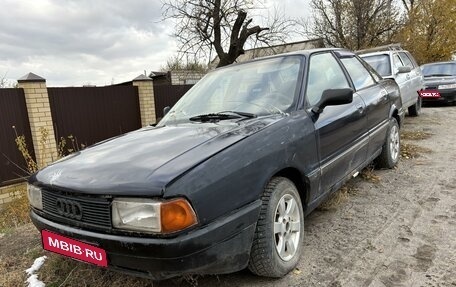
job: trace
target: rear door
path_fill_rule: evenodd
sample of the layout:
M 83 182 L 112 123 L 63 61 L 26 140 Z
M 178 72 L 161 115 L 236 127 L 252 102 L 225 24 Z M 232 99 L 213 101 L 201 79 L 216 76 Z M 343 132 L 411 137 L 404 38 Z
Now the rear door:
M 334 106 L 327 106 L 322 113 L 315 115 L 310 110 L 320 99 L 323 91 L 327 89 L 350 88 L 351 86 L 346 74 L 335 56 L 330 52 L 324 52 L 310 55 L 307 81 L 306 98 L 308 110 L 314 121 L 319 152 L 319 156 L 321 172 L 320 195 L 328 191 L 336 184 L 348 175 L 366 160 L 367 146 L 368 139 L 367 132 L 367 118 L 365 112 L 365 104 L 362 98 L 358 94 L 354 94 L 353 102 L 349 104 Z
M 382 86 L 378 84 L 380 77 L 370 70 L 356 57 L 344 57 L 341 60 L 348 72 L 355 88 L 357 94 L 362 98 L 366 105 L 367 124 L 369 135 L 369 145 L 367 155 L 370 157 L 382 146 L 385 140 L 388 125 L 388 121 L 390 109 L 390 100 L 387 91 Z

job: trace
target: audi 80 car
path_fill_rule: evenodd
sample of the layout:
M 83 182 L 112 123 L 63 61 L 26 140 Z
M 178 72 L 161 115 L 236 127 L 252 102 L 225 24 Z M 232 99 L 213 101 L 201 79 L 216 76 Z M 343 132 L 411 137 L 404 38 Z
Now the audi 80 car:
M 399 128 L 404 115 L 400 102 L 399 88 L 393 80 L 383 79 L 368 65 L 352 52 L 338 49 L 317 49 L 278 55 L 216 69 L 208 74 L 183 96 L 156 126 L 149 126 L 102 142 L 72 154 L 30 176 L 28 188 L 32 221 L 40 231 L 44 249 L 85 262 L 155 279 L 162 279 L 185 274 L 215 274 L 234 272 L 248 267 L 254 274 L 272 277 L 282 277 L 296 266 L 303 249 L 304 217 L 346 181 L 374 160 L 382 167 L 392 168 L 398 162 L 400 149 Z
M 422 71 L 424 75 L 425 83 L 425 90 L 421 92 L 421 96 L 424 102 L 442 102 L 456 104 L 456 61 L 449 61 L 447 62 L 440 62 L 425 64 L 421 66 Z

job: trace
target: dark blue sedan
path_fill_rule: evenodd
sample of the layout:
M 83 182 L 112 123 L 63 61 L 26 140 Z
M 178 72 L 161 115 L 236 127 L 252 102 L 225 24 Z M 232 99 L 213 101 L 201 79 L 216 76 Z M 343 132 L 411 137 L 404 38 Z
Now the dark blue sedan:
M 382 78 L 367 64 L 352 52 L 338 49 L 317 49 L 269 57 L 217 69 L 208 74 L 180 99 L 159 123 L 100 143 L 70 155 L 30 176 L 28 189 L 32 220 L 40 231 L 45 249 L 79 260 L 137 275 L 160 279 L 186 274 L 208 274 L 233 272 L 247 267 L 255 274 L 272 277 L 282 277 L 295 267 L 303 251 L 304 218 L 333 192 L 373 161 L 380 167 L 392 168 L 398 163 L 400 147 L 399 128 L 404 115 L 400 100 L 399 88 L 393 80 Z

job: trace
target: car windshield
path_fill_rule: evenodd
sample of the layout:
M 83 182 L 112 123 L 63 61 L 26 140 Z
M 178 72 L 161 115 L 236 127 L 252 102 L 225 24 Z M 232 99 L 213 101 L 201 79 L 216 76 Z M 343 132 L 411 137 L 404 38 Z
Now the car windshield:
M 382 77 L 389 76 L 392 74 L 391 71 L 390 57 L 386 54 L 383 54 L 379 55 L 365 56 L 361 55 L 362 58 L 379 73 Z
M 225 119 L 236 117 L 241 117 L 248 114 L 259 116 L 286 112 L 292 107 L 297 93 L 298 81 L 302 68 L 303 56 L 288 56 L 267 59 L 236 65 L 218 69 L 208 74 L 187 92 L 174 106 L 158 124 L 161 125 L 197 119 L 202 116 L 209 115 L 213 118 L 219 114 L 223 114 Z M 226 117 L 227 112 L 234 116 Z
M 422 68 L 423 75 L 426 77 L 435 76 L 456 76 L 456 63 L 441 63 L 439 64 L 431 64 L 423 65 Z

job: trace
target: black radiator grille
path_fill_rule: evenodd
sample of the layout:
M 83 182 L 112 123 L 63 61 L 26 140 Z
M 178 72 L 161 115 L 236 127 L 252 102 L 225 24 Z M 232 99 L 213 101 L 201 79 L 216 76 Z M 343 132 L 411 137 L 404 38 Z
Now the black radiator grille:
M 87 196 L 64 194 L 58 192 L 44 190 L 42 191 L 43 207 L 44 213 L 51 215 L 54 219 L 64 223 L 73 222 L 77 225 L 88 224 L 106 228 L 111 228 L 111 221 L 110 200 L 103 198 L 96 198 Z M 57 200 L 59 199 L 73 201 L 79 203 L 82 209 L 82 218 L 79 220 L 65 217 L 60 214 L 57 209 Z

